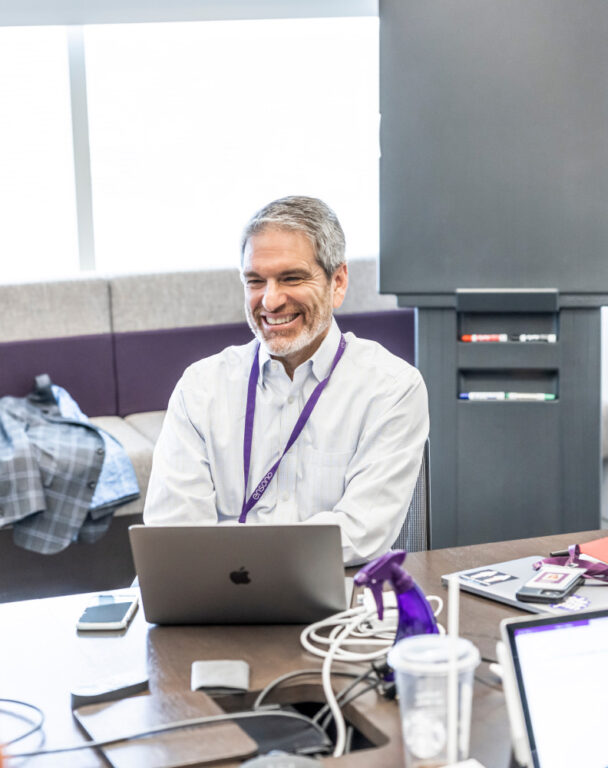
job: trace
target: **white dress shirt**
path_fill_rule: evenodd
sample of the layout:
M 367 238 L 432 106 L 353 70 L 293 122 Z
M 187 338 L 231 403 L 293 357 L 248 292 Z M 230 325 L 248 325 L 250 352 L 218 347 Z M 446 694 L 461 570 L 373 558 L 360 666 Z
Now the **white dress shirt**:
M 345 333 L 346 348 L 301 434 L 282 460 L 265 493 L 249 513 L 246 524 L 337 523 L 341 526 L 344 561 L 348 564 L 362 563 L 388 551 L 399 533 L 415 487 L 428 430 L 428 408 L 426 387 L 418 370 L 374 342 Z M 230 347 L 187 368 L 171 396 L 163 427 L 156 446 L 143 519 L 149 525 L 236 523 L 241 512 L 244 494 L 243 443 L 248 380 L 257 344 L 255 340 L 246 345 Z M 282 453 L 301 410 L 319 381 L 327 376 L 341 337 L 335 320 L 315 355 L 297 368 L 291 381 L 281 364 L 260 347 L 257 392 L 247 497 Z

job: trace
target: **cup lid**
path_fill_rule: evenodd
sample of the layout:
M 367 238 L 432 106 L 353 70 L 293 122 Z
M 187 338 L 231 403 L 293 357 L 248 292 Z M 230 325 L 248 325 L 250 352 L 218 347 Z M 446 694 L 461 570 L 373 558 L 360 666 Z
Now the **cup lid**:
M 450 665 L 455 657 L 458 670 L 471 668 L 475 668 L 480 662 L 480 655 L 478 650 L 472 642 L 465 638 L 453 638 L 447 635 L 429 634 L 406 637 L 394 645 L 389 652 L 387 659 L 390 666 L 396 671 L 431 674 L 445 674 Z

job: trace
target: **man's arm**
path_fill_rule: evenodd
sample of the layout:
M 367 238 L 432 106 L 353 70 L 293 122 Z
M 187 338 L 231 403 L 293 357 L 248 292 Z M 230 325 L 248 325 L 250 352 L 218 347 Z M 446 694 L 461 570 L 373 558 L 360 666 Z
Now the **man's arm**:
M 332 510 L 319 512 L 306 519 L 306 523 L 339 523 L 341 528 L 344 560 L 348 564 L 357 564 L 371 559 L 387 551 L 396 539 L 405 519 L 419 473 L 424 445 L 428 435 L 428 402 L 426 388 L 418 372 L 407 387 L 396 387 L 379 402 L 364 424 L 357 449 L 346 469 L 344 494 Z
M 210 471 L 206 443 L 199 427 L 193 424 L 188 415 L 185 404 L 182 378 L 171 396 L 161 432 L 154 451 L 153 464 L 144 509 L 144 522 L 150 525 L 217 523 L 216 494 Z

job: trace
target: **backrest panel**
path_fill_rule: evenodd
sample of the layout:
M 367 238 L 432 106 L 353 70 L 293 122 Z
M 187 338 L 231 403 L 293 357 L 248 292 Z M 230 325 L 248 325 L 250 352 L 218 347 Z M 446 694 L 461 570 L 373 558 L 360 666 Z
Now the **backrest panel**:
M 245 323 L 193 327 L 119 333 L 115 333 L 115 347 L 117 374 L 118 412 L 123 416 L 136 412 L 166 409 L 172 390 L 187 366 L 199 359 L 216 353 L 228 346 L 248 343 L 253 336 Z M 342 331 L 352 331 L 358 336 L 375 340 L 387 347 L 390 351 L 412 363 L 414 356 L 414 319 L 413 310 L 404 310 L 347 315 L 340 315 L 337 319 Z
M 36 374 L 48 373 L 53 383 L 64 387 L 76 401 L 87 416 L 113 415 L 117 413 L 117 396 L 112 335 L 106 334 L 0 343 L 0 396 L 9 395 L 24 397 L 32 391 Z

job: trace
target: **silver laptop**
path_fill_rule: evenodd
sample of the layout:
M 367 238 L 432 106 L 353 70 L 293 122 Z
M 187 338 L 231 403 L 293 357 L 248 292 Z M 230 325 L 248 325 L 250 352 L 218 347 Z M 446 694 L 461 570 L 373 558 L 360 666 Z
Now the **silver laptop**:
M 173 526 L 154 526 L 134 525 L 129 528 L 130 540 L 146 621 L 159 624 L 240 624 L 309 623 L 345 609 L 347 602 L 339 525 L 317 525 L 291 524 L 287 525 Z
M 454 572 L 459 576 L 460 589 L 534 613 L 573 613 L 586 610 L 608 609 L 608 584 L 594 580 L 586 580 L 584 586 L 577 588 L 574 593 L 561 602 L 553 604 L 543 603 L 523 602 L 514 597 L 519 588 L 534 575 L 533 564 L 542 559 L 543 555 L 535 555 Z M 442 575 L 442 581 L 445 585 L 450 574 Z
M 608 609 L 578 614 L 508 619 L 501 623 L 502 647 L 499 643 L 499 658 L 505 674 L 504 683 L 515 753 L 521 762 L 531 768 L 605 768 L 608 764 L 608 740 L 606 736 L 606 724 L 608 680 Z

